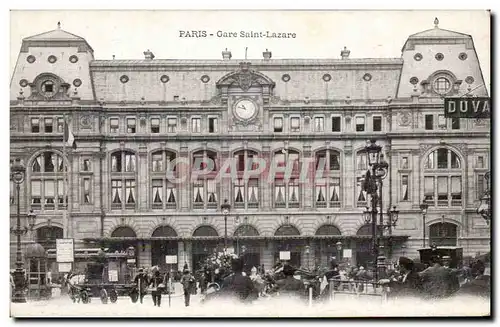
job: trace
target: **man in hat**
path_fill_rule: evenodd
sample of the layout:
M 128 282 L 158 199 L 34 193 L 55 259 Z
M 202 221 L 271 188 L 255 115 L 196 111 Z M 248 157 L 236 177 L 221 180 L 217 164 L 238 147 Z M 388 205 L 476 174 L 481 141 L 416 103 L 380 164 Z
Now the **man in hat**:
M 398 282 L 394 280 L 388 285 L 398 294 L 406 296 L 409 295 L 418 295 L 421 290 L 421 282 L 419 274 L 415 271 L 414 261 L 406 257 L 400 257 L 398 262 L 400 270 L 401 278 Z
M 272 290 L 279 292 L 281 296 L 281 294 L 298 296 L 302 297 L 306 296 L 304 284 L 299 280 L 295 279 L 294 274 L 295 270 L 291 265 L 285 264 L 283 268 L 283 274 L 285 275 L 285 279 L 278 280 L 274 289 Z
M 196 282 L 194 276 L 191 274 L 189 269 L 186 264 L 184 267 L 183 274 L 181 281 L 181 283 L 183 286 L 185 305 L 186 307 L 190 305 L 190 296 L 193 291 L 193 287 L 196 287 Z
M 143 303 L 143 299 L 147 292 L 147 288 L 149 284 L 148 278 L 144 268 L 139 268 L 138 273 L 134 279 L 134 283 L 137 285 L 137 289 L 139 293 L 139 297 L 141 305 Z
M 449 295 L 449 284 L 450 274 L 448 270 L 441 265 L 441 258 L 434 254 L 431 258 L 429 267 L 423 271 L 419 273 L 422 283 L 422 288 L 426 297 L 433 298 L 443 298 Z
M 249 276 L 244 275 L 243 272 L 244 265 L 241 258 L 233 258 L 231 261 L 231 266 L 232 274 L 224 279 L 221 290 L 222 291 L 221 295 L 225 295 L 235 297 L 241 301 L 245 302 L 249 302 L 255 300 L 258 296 L 258 292 L 252 281 Z

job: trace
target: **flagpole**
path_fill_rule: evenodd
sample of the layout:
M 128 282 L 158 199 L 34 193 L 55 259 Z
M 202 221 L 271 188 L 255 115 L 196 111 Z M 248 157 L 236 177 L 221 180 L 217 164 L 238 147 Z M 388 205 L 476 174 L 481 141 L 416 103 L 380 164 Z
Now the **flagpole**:
M 69 224 L 68 223 L 67 212 L 68 208 L 67 193 L 67 177 L 68 165 L 65 164 L 70 161 L 67 159 L 66 142 L 67 142 L 66 137 L 66 129 L 68 129 L 68 139 L 69 137 L 69 126 L 66 120 L 66 115 L 67 114 L 63 113 L 64 128 L 63 133 L 63 230 L 63 234 L 64 238 L 68 238 L 69 233 L 68 232 L 68 228 Z

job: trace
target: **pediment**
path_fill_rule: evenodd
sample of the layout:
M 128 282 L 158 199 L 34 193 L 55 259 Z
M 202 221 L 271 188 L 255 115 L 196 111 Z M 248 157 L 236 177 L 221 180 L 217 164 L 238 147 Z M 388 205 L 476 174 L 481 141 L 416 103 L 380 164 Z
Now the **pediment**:
M 70 84 L 65 82 L 63 79 L 56 75 L 51 73 L 44 73 L 37 76 L 32 83 L 29 84 L 31 89 L 31 93 L 27 100 L 36 101 L 52 101 L 71 100 L 68 94 L 68 91 L 70 87 Z

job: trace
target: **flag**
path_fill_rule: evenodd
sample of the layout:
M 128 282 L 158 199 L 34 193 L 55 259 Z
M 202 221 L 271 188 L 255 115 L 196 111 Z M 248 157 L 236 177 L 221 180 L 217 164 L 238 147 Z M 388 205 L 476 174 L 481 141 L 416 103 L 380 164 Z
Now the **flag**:
M 66 146 L 70 146 L 74 149 L 78 148 L 77 147 L 76 142 L 74 136 L 72 132 L 72 125 L 71 123 L 67 124 L 69 123 L 65 120 L 64 125 L 64 138 L 63 142 L 64 142 Z

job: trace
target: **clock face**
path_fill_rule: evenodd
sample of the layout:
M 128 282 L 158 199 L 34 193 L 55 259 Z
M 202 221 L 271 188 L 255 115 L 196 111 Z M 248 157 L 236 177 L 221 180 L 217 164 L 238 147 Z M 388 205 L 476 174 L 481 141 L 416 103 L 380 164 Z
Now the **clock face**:
M 236 103 L 234 107 L 234 112 L 237 117 L 242 120 L 248 120 L 255 116 L 257 112 L 257 108 L 256 104 L 252 101 L 247 99 L 244 99 L 237 102 Z

